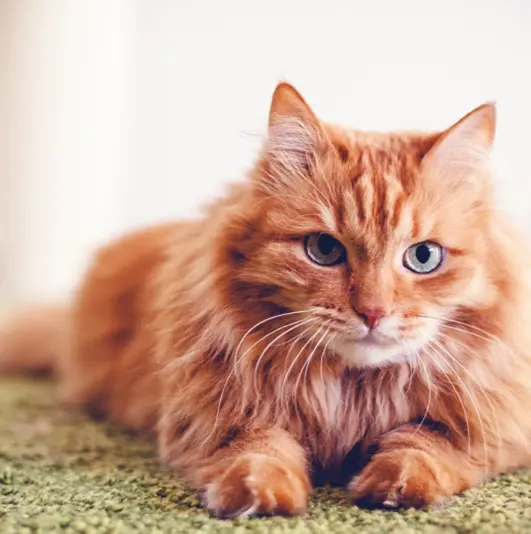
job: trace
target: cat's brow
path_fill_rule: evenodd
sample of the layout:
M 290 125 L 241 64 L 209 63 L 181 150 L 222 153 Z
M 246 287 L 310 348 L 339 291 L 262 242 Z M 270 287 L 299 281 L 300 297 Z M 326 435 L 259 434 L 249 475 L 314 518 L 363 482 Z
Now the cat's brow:
M 339 231 L 338 218 L 338 214 L 336 209 L 335 211 L 332 205 L 322 204 L 317 205 L 319 217 L 323 226 L 323 230 L 329 233 L 333 234 L 337 234 Z

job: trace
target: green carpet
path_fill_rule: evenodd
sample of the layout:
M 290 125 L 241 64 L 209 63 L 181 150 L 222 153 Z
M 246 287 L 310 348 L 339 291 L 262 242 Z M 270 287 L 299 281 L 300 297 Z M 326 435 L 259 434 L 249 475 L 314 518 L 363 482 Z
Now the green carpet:
M 308 513 L 303 517 L 286 519 L 277 517 L 234 521 L 215 520 L 201 509 L 194 493 L 187 490 L 177 477 L 158 465 L 153 444 L 109 424 L 95 422 L 81 414 L 58 408 L 54 400 L 52 384 L 41 381 L 1 378 L 0 383 L 0 534 L 66 533 L 189 533 L 199 531 L 213 533 L 314 533 L 453 532 L 531 532 L 531 473 L 506 476 L 457 498 L 443 507 L 428 511 L 409 510 L 400 512 L 366 511 L 350 505 L 346 494 L 339 490 L 319 490 L 311 502 Z

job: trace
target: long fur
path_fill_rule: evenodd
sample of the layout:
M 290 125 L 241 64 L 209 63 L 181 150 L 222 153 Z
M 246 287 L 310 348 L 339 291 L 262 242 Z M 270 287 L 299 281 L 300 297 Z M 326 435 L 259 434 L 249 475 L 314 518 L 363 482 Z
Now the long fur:
M 222 200 L 209 207 L 201 220 L 171 224 L 135 232 L 99 250 L 68 309 L 22 318 L 1 337 L 0 365 L 7 370 L 26 370 L 55 366 L 64 400 L 93 407 L 130 426 L 156 435 L 162 460 L 185 474 L 190 483 L 204 492 L 206 505 L 220 516 L 246 516 L 257 513 L 298 513 L 304 510 L 311 480 L 359 471 L 350 485 L 354 498 L 388 506 L 421 506 L 439 501 L 497 474 L 530 464 L 531 410 L 531 289 L 526 248 L 494 207 L 485 159 L 493 136 L 493 109 L 486 107 L 442 134 L 401 133 L 381 134 L 348 130 L 320 122 L 293 88 L 282 83 L 274 95 L 268 140 L 248 180 L 233 187 Z M 397 344 L 369 350 L 346 338 L 362 326 L 356 308 L 374 302 L 387 302 L 391 308 L 387 323 Z M 437 240 L 447 248 L 447 261 L 439 271 L 426 277 L 406 272 L 397 261 L 407 246 L 425 239 Z M 347 247 L 348 264 L 327 269 L 312 264 L 304 253 L 304 237 L 315 232 L 331 233 Z

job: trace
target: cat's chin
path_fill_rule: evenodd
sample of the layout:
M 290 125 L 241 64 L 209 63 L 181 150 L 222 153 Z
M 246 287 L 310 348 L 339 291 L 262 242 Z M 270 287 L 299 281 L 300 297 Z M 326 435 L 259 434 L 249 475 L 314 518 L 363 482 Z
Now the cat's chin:
M 407 352 L 402 344 L 395 342 L 387 342 L 383 343 L 372 339 L 364 339 L 358 340 L 346 339 L 337 342 L 335 348 L 335 352 L 343 361 L 348 367 L 357 368 L 365 368 L 369 367 L 376 368 L 404 362 L 408 360 Z

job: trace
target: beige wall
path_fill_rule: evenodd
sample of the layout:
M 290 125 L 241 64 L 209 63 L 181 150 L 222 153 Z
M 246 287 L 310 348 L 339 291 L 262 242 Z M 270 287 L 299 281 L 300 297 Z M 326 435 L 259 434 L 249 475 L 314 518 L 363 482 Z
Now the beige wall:
M 4 33 L 9 45 L 1 51 L 3 58 L 0 78 L 4 85 L 3 105 L 5 109 L 4 142 L 3 202 L 8 208 L 3 225 L 7 237 L 3 278 L 4 292 L 13 299 L 45 299 L 64 295 L 69 290 L 86 260 L 87 252 L 112 232 L 121 216 L 120 193 L 127 159 L 130 103 L 129 75 L 131 46 L 131 10 L 128 1 L 84 0 L 60 1 L 3 0 L 2 7 L 9 15 L 4 22 Z

